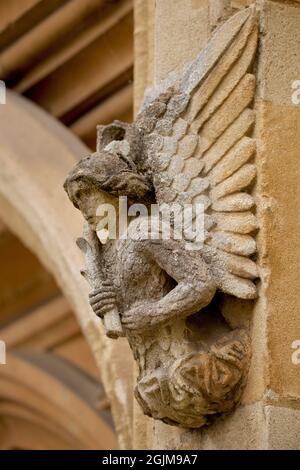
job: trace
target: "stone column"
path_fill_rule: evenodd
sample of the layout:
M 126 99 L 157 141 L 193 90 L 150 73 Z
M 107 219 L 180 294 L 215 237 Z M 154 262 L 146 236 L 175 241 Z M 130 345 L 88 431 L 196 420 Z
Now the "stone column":
M 135 0 L 135 108 L 137 112 L 145 88 L 152 85 L 165 78 L 168 73 L 179 69 L 193 59 L 205 45 L 208 39 L 210 30 L 209 19 L 209 0 Z M 134 409 L 133 443 L 134 449 L 171 449 L 192 448 L 193 442 L 198 446 L 198 438 L 191 440 L 192 433 L 172 427 L 144 416 L 135 400 Z
M 261 280 L 258 300 L 251 312 L 252 358 L 247 386 L 240 405 L 233 414 L 220 418 L 211 426 L 198 431 L 180 430 L 143 417 L 138 413 L 135 418 L 136 437 L 144 428 L 143 439 L 134 440 L 135 448 L 180 449 L 300 449 L 300 203 L 300 1 L 275 1 L 263 0 L 255 2 L 260 20 L 260 41 L 256 64 L 257 85 L 255 102 L 256 122 L 254 133 L 257 144 L 256 160 L 258 173 L 255 191 L 260 225 L 258 248 Z M 170 71 L 177 70 L 193 59 L 205 44 L 212 30 L 240 8 L 245 8 L 254 1 L 249 0 L 156 0 L 154 23 L 154 40 L 146 46 L 153 47 L 153 52 L 147 54 L 153 58 L 153 82 L 163 79 Z M 235 305 L 237 316 L 249 308 L 244 301 Z M 136 75 L 143 72 L 138 70 L 139 56 L 136 60 Z
M 256 314 L 263 322 L 263 327 L 254 328 L 254 337 L 265 347 L 256 371 L 250 379 L 258 382 L 259 368 L 264 377 L 263 396 L 259 388 L 252 396 L 253 401 L 262 400 L 265 432 L 265 446 L 269 449 L 300 449 L 300 367 L 296 349 L 300 344 L 300 199 L 300 101 L 299 97 L 300 79 L 300 1 L 282 1 L 278 2 L 265 0 L 258 4 L 261 11 L 261 41 L 257 67 L 257 75 L 258 81 L 256 107 L 257 111 L 257 161 L 259 173 L 257 190 L 260 212 L 260 226 L 259 248 L 262 279 L 260 302 Z

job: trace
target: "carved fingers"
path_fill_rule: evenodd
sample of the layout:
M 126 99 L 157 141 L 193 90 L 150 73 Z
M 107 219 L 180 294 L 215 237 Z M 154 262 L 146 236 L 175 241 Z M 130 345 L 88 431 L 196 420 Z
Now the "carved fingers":
M 96 289 L 89 294 L 89 301 L 92 308 L 95 314 L 101 318 L 108 312 L 114 308 L 116 304 L 116 299 L 114 287 L 110 281 L 105 281 L 100 288 Z
M 130 330 L 136 330 L 134 331 L 143 330 L 151 326 L 151 313 L 147 314 L 142 309 L 138 307 L 129 310 L 123 313 L 121 319 L 122 323 L 124 327 Z

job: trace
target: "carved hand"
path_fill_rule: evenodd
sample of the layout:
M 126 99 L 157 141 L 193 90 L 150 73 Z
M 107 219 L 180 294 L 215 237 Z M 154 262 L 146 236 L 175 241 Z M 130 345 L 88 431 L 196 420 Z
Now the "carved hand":
M 123 313 L 121 319 L 122 325 L 126 328 L 130 330 L 140 331 L 150 327 L 157 324 L 158 319 L 156 314 L 155 316 L 150 305 L 146 305 L 148 306 L 143 305 L 141 306 L 135 307 Z
M 101 318 L 108 312 L 114 308 L 116 304 L 116 300 L 114 287 L 110 281 L 104 281 L 100 288 L 93 290 L 89 295 L 89 301 L 92 308 L 95 314 Z

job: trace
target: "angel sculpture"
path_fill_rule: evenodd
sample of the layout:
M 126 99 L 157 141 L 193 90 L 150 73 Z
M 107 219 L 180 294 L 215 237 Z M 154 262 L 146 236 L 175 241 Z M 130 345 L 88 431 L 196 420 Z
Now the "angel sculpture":
M 135 122 L 128 124 L 116 121 L 110 125 L 98 127 L 97 152 L 79 161 L 66 179 L 65 188 L 74 206 L 80 209 L 88 223 L 87 236 L 78 243 L 86 253 L 91 286 L 90 303 L 95 313 L 103 318 L 110 336 L 126 335 L 139 369 L 135 395 L 145 414 L 169 424 L 190 428 L 198 428 L 210 422 L 214 416 L 231 411 L 239 401 L 246 381 L 250 358 L 249 338 L 246 329 L 231 327 L 219 311 L 217 297 L 225 294 L 242 299 L 256 299 L 257 290 L 254 280 L 258 277 L 257 266 L 253 258 L 256 251 L 255 235 L 257 228 L 254 200 L 250 192 L 255 179 L 255 142 L 251 135 L 255 112 L 251 108 L 255 90 L 255 79 L 251 71 L 257 45 L 257 25 L 255 9 L 249 8 L 234 15 L 214 33 L 207 46 L 180 76 L 173 74 L 147 93 Z M 205 209 L 205 241 L 199 250 L 189 250 L 184 240 L 170 239 L 154 239 L 146 235 L 148 228 L 143 217 L 130 221 L 130 230 L 138 236 L 106 241 L 103 245 L 97 238 L 97 207 L 102 200 L 103 191 L 113 203 L 118 196 L 127 196 L 130 201 L 148 204 L 155 203 L 203 204 Z

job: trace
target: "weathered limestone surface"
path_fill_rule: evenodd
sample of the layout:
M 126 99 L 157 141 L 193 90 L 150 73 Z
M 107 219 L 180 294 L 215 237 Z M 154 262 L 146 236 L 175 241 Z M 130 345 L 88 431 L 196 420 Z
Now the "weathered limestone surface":
M 300 195 L 299 189 L 300 175 L 299 164 L 300 150 L 300 105 L 293 103 L 292 97 L 294 90 L 291 84 L 300 77 L 300 6 L 298 1 L 293 3 L 264 1 L 260 5 L 262 13 L 261 31 L 261 51 L 258 63 L 259 86 L 257 100 L 257 114 L 258 162 L 260 166 L 257 191 L 261 202 L 261 265 L 263 274 L 262 293 L 264 301 L 265 334 L 266 347 L 265 366 L 265 401 L 268 405 L 267 422 L 268 444 L 269 448 L 300 448 L 299 436 L 300 382 L 299 365 L 292 362 L 293 342 L 299 340 L 300 331 L 299 308 L 300 285 L 299 281 L 300 251 L 299 235 L 300 225 L 299 205 Z M 289 439 L 285 436 L 284 430 L 288 429 Z
M 255 87 L 255 78 L 251 71 L 257 45 L 258 27 L 255 9 L 248 8 L 231 17 L 217 30 L 206 46 L 189 65 L 178 74 L 172 73 L 145 94 L 145 99 L 135 121 L 131 125 L 117 121 L 110 125 L 98 127 L 97 152 L 82 159 L 68 174 L 64 187 L 73 205 L 82 212 L 87 224 L 78 245 L 85 254 L 86 266 L 82 273 L 91 286 L 90 302 L 96 315 L 103 319 L 107 337 L 126 336 L 138 366 L 137 383 L 134 392 L 136 399 L 146 415 L 170 425 L 196 429 L 215 422 L 215 418 L 234 409 L 239 402 L 246 382 L 251 354 L 246 324 L 239 327 L 231 322 L 231 309 L 226 308 L 228 295 L 249 301 L 258 297 L 255 281 L 259 276 L 256 263 L 251 258 L 256 252 L 255 234 L 257 223 L 251 187 L 255 178 L 255 140 L 250 136 L 254 115 L 251 108 Z M 161 210 L 166 203 L 175 203 L 181 218 L 187 203 L 197 211 L 197 201 L 204 201 L 203 235 L 193 231 L 193 224 L 180 240 L 174 221 L 169 237 L 162 237 L 162 227 L 150 228 L 147 218 L 139 217 L 129 222 L 128 231 L 115 241 L 115 234 L 105 243 L 98 234 L 101 218 L 98 210 L 105 192 L 113 204 L 117 203 L 116 197 L 125 197 L 140 205 L 156 202 Z
M 154 62 L 154 84 L 166 77 L 168 73 L 178 69 L 178 65 L 188 64 L 197 55 L 208 38 L 209 26 L 208 13 L 209 15 L 209 4 L 208 0 L 189 0 L 183 2 L 179 0 L 156 1 L 155 16 L 155 30 L 154 49 L 155 53 Z M 166 45 L 172 41 L 172 53 Z
M 135 437 L 144 429 L 143 438 L 133 440 L 136 446 L 158 448 L 235 449 L 300 449 L 300 382 L 299 365 L 292 362 L 293 342 L 300 339 L 299 307 L 299 271 L 300 261 L 299 230 L 300 226 L 299 211 L 299 168 L 300 104 L 292 103 L 292 83 L 300 78 L 300 12 L 299 1 L 261 1 L 255 3 L 260 15 L 260 46 L 257 61 L 257 74 L 258 82 L 255 101 L 256 119 L 255 135 L 257 142 L 257 155 L 258 179 L 255 191 L 260 223 L 260 230 L 258 242 L 261 281 L 259 298 L 254 309 L 249 310 L 243 302 L 235 304 L 234 320 L 245 317 L 251 319 L 252 343 L 252 357 L 247 386 L 242 399 L 242 404 L 234 413 L 214 423 L 210 428 L 199 431 L 187 431 L 171 428 L 162 423 L 147 421 L 141 416 L 135 416 Z M 155 54 L 155 64 L 156 78 L 186 63 L 184 51 L 178 43 L 174 44 L 171 35 L 166 40 L 161 25 L 167 28 L 170 23 L 180 22 L 180 14 L 165 1 L 157 1 L 157 9 L 161 14 L 156 14 L 155 42 L 160 45 Z M 242 8 L 252 2 L 212 1 L 209 6 L 211 30 L 221 23 L 237 8 Z M 194 14 L 195 2 L 189 2 L 185 12 L 185 18 Z M 182 32 L 190 46 L 187 56 L 195 43 L 190 39 L 189 30 L 183 28 Z M 208 37 L 207 25 L 200 22 L 198 28 L 206 31 Z M 166 60 L 167 55 L 172 55 L 170 61 Z
M 249 338 L 246 325 L 237 326 L 230 323 L 231 309 L 224 313 L 214 297 L 220 293 L 246 300 L 255 299 L 258 294 L 254 280 L 258 278 L 257 266 L 251 258 L 256 252 L 255 233 L 257 225 L 254 209 L 255 204 L 250 187 L 255 178 L 256 170 L 252 160 L 255 154 L 255 142 L 240 116 L 253 115 L 250 105 L 254 97 L 255 79 L 251 69 L 257 45 L 257 18 L 254 10 L 248 8 L 229 19 L 217 30 L 203 51 L 178 75 L 170 75 L 147 93 L 134 123 L 128 124 L 116 121 L 110 125 L 98 127 L 97 151 L 79 162 L 70 173 L 64 185 L 71 202 L 81 211 L 87 222 L 84 237 L 77 241 L 86 258 L 86 268 L 82 272 L 91 286 L 90 302 L 96 315 L 103 319 L 107 337 L 126 336 L 138 366 L 137 384 L 134 391 L 135 397 L 146 415 L 170 425 L 188 428 L 199 428 L 212 422 L 216 416 L 230 411 L 239 403 L 247 378 L 250 356 Z M 98 211 L 103 191 L 113 200 L 118 196 L 140 204 L 156 202 L 160 211 L 165 203 L 176 203 L 177 211 L 170 235 L 163 238 L 159 220 L 156 228 L 149 227 L 147 218 L 137 218 L 129 223 L 127 233 L 119 234 L 120 240 L 109 239 L 105 244 L 97 236 L 101 219 Z M 181 228 L 175 221 L 183 216 L 187 204 L 196 211 L 197 201 L 204 201 L 203 235 L 192 225 L 182 240 L 174 233 Z
M 153 84 L 154 74 L 153 68 L 154 50 L 154 24 L 155 0 L 149 0 L 146 2 L 143 0 L 135 0 L 134 3 L 134 108 L 135 114 L 137 113 L 144 95 L 145 89 Z
M 217 26 L 221 24 L 233 14 L 240 9 L 242 9 L 249 6 L 255 2 L 255 0 L 211 0 L 209 3 L 209 17 L 210 27 L 213 31 Z

